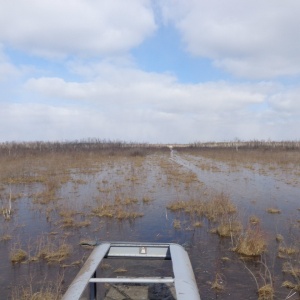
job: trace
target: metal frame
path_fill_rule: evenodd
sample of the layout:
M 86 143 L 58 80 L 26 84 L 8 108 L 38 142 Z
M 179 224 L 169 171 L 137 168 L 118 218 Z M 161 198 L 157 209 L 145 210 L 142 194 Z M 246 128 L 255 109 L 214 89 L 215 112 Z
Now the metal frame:
M 67 290 L 62 299 L 65 300 L 74 300 L 79 299 L 88 285 L 90 292 L 90 299 L 95 300 L 97 297 L 97 283 L 174 283 L 177 300 L 200 300 L 200 296 L 198 290 L 190 261 L 187 253 L 181 245 L 170 243 L 135 243 L 103 242 L 95 247 L 93 251 Z M 119 278 L 97 278 L 96 271 L 99 265 L 104 258 L 118 258 L 144 259 L 164 259 L 171 260 L 173 269 L 174 277 L 157 277 Z

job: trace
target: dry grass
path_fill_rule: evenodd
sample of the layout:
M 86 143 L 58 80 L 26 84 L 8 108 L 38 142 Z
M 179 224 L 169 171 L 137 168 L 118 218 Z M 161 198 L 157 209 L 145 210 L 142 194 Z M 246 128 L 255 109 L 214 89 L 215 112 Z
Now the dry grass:
M 258 289 L 258 300 L 272 300 L 274 297 L 274 289 L 272 285 L 270 284 L 266 284 Z
M 89 226 L 91 223 L 91 221 L 87 220 L 79 220 L 75 217 L 81 217 L 82 214 L 75 210 L 67 207 L 62 207 L 59 212 L 60 217 L 62 218 L 59 223 L 65 228 L 72 227 L 76 228 Z
M 12 239 L 12 236 L 9 234 L 5 234 L 0 237 L 0 241 L 8 241 Z
M 253 215 L 249 217 L 249 223 L 253 225 L 256 225 L 260 223 L 260 219 L 256 216 Z
M 298 283 L 296 284 L 290 281 L 284 281 L 282 284 L 282 286 L 295 291 L 295 292 L 300 293 L 300 283 Z
M 281 245 L 278 249 L 278 256 L 281 257 L 289 256 L 294 255 L 298 253 L 299 253 L 298 247 L 297 249 L 295 246 L 286 247 L 282 246 Z
M 125 268 L 119 267 L 121 268 L 117 268 L 119 269 L 114 270 L 114 273 L 126 273 L 127 271 L 127 269 Z
M 233 250 L 242 255 L 249 256 L 259 256 L 263 253 L 264 253 L 267 247 L 267 242 L 265 236 L 262 231 L 258 228 L 254 228 L 254 229 L 249 227 L 246 231 L 242 233 L 242 234 L 237 241 L 237 245 Z
M 56 247 L 51 245 L 45 246 L 40 252 L 38 256 L 48 262 L 61 262 L 65 260 L 71 254 L 72 250 L 72 249 L 71 245 L 66 244 L 62 244 L 62 245 Z
M 10 259 L 12 263 L 19 263 L 24 262 L 27 258 L 28 255 L 27 252 L 22 249 L 18 248 L 16 249 L 12 249 L 10 255 Z
M 16 292 L 13 296 L 12 299 L 19 300 L 57 300 L 61 299 L 61 295 L 58 296 L 54 293 L 50 291 L 41 291 L 32 293 L 32 292 L 28 287 L 27 289 L 23 289 L 17 294 Z
M 222 292 L 225 288 L 225 281 L 223 277 L 220 273 L 217 273 L 215 277 L 215 280 L 209 284 L 211 284 L 211 289 L 213 289 L 220 292 L 221 290 Z
M 284 237 L 280 234 L 277 234 L 276 237 L 276 241 L 280 243 L 284 241 Z
M 11 300 L 60 300 L 62 297 L 62 287 L 64 279 L 64 274 L 57 274 L 56 281 L 49 280 L 46 275 L 43 279 L 39 277 L 33 278 L 31 274 L 29 276 L 24 284 L 19 286 L 16 286 L 12 289 Z
M 268 213 L 275 214 L 280 214 L 281 212 L 279 209 L 275 208 L 269 208 L 266 210 Z
M 184 212 L 192 215 L 195 214 L 198 216 L 204 216 L 211 221 L 215 221 L 219 220 L 222 216 L 226 216 L 231 215 L 237 212 L 237 208 L 229 198 L 229 197 L 222 193 L 215 196 L 210 200 L 205 201 L 200 199 L 198 200 L 193 199 L 186 201 L 174 201 L 169 204 L 166 208 L 172 211 L 176 211 L 183 210 Z
M 136 204 L 137 200 L 133 198 L 127 198 L 123 201 L 120 201 L 119 198 L 117 200 L 116 198 L 114 203 L 108 202 L 104 202 L 99 206 L 93 209 L 92 211 L 94 216 L 112 218 L 120 220 L 133 219 L 135 219 L 143 216 L 145 214 L 143 213 L 138 211 L 134 211 L 132 207 L 133 204 Z
M 300 267 L 299 265 L 295 265 L 290 262 L 286 262 L 284 263 L 283 264 L 283 268 L 282 270 L 283 272 L 292 276 L 300 282 Z
M 181 229 L 181 221 L 179 220 L 174 220 L 173 223 L 173 227 L 176 229 Z
M 38 240 L 37 245 L 36 253 L 33 257 L 34 261 L 36 259 L 42 259 L 46 261 L 48 263 L 60 263 L 67 259 L 71 254 L 72 252 L 72 247 L 69 243 L 68 245 L 64 240 L 56 240 L 51 238 L 45 237 L 47 238 L 43 237 Z
M 237 236 L 241 232 L 243 228 L 241 222 L 237 221 L 234 221 L 230 222 L 230 220 L 226 220 L 228 221 L 222 221 L 220 225 L 216 228 L 216 232 L 219 236 L 224 237 L 230 237 Z
M 203 225 L 203 223 L 199 221 L 197 221 L 193 223 L 193 227 L 202 227 Z
M 286 274 L 290 275 L 291 276 L 293 281 L 287 280 L 283 282 L 282 286 L 292 290 L 299 294 L 300 294 L 300 272 L 299 261 L 300 260 L 296 259 L 296 262 L 292 263 L 293 262 L 284 262 L 282 271 Z

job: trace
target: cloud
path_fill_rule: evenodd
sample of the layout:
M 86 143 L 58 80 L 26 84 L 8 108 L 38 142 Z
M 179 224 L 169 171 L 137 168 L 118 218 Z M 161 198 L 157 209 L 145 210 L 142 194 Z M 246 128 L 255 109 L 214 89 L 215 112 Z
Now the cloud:
M 156 28 L 153 12 L 150 4 L 150 0 L 133 0 L 125 1 L 121 0 L 107 1 L 101 0 L 97 1 L 81 0 L 45 0 L 41 1 L 31 0 L 12 0 L 10 1 L 0 0 L 0 41 L 16 48 L 26 51 L 31 54 L 36 54 L 44 56 L 91 55 L 102 55 L 118 53 L 126 51 L 140 44 L 143 40 L 154 32 Z
M 169 113 L 182 114 L 191 112 L 196 113 L 206 111 L 213 111 L 218 112 L 239 109 L 251 104 L 255 104 L 263 102 L 265 98 L 264 87 L 259 85 L 235 84 L 223 81 L 194 84 L 182 84 L 177 81 L 176 78 L 168 74 L 149 73 L 133 68 L 122 68 L 107 64 L 91 65 L 90 73 L 85 68 L 84 72 L 95 74 L 92 80 L 84 82 L 67 81 L 61 78 L 50 77 L 32 78 L 28 80 L 25 84 L 27 90 L 38 93 L 43 97 L 73 100 L 81 100 L 101 105 L 117 105 L 120 107 L 151 107 L 160 112 Z
M 193 55 L 212 59 L 214 65 L 223 69 L 236 76 L 257 79 L 274 78 L 280 76 L 300 74 L 300 44 L 298 40 L 298 29 L 300 25 L 299 15 L 300 11 L 300 2 L 295 0 L 281 1 L 282 0 L 250 1 L 229 0 L 225 1 L 214 0 L 210 1 L 200 0 L 163 0 L 161 6 L 165 20 L 174 24 L 179 31 L 186 46 L 186 50 Z
M 299 100 L 300 88 L 298 87 L 290 89 L 286 89 L 277 93 L 273 95 L 269 98 L 269 105 L 276 111 L 286 115 L 289 119 L 298 118 L 300 119 L 300 102 Z
M 247 83 L 233 83 L 226 81 L 186 84 L 179 83 L 176 78 L 168 74 L 149 73 L 130 67 L 117 67 L 113 65 L 99 63 L 85 66 L 84 71 L 80 64 L 72 66 L 73 70 L 81 71 L 85 74 L 89 74 L 90 80 L 85 82 L 68 81 L 58 77 L 30 78 L 24 86 L 31 99 L 44 99 L 44 108 L 39 110 L 46 114 L 39 120 L 51 120 L 51 138 L 57 129 L 57 139 L 70 138 L 98 137 L 102 138 L 144 142 L 192 142 L 198 140 L 229 140 L 238 137 L 242 139 L 270 139 L 300 138 L 294 134 L 285 133 L 291 125 L 300 124 L 296 117 L 292 121 L 289 115 L 297 115 L 298 104 L 296 95 L 299 91 L 295 88 L 289 88 L 273 82 Z M 61 104 L 68 100 L 68 105 Z M 48 118 L 46 112 L 53 116 Z M 28 116 L 29 120 L 34 118 Z

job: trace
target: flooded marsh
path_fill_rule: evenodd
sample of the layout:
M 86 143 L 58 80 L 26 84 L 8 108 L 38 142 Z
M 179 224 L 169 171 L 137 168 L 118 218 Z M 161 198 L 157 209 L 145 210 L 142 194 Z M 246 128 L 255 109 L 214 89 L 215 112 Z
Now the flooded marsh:
M 6 155 L 0 157 L 1 168 L 0 173 L 0 273 L 0 299 L 59 299 L 78 272 L 93 248 L 85 244 L 95 241 L 175 242 L 184 246 L 191 260 L 200 293 L 202 299 L 299 299 L 300 285 L 300 152 L 295 150 L 256 150 L 216 149 L 194 150 L 190 148 L 159 148 L 146 151 L 135 149 L 120 151 L 53 152 L 30 155 Z M 101 269 L 106 275 L 136 271 L 131 262 L 125 260 L 102 265 Z M 158 275 L 167 272 L 164 263 L 154 263 L 152 268 Z M 138 270 L 140 276 L 147 275 L 147 266 Z

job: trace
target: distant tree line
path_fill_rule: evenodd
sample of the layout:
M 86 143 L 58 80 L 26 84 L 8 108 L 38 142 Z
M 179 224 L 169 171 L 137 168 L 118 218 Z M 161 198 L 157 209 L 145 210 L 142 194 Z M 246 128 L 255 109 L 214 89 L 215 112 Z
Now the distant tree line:
M 172 145 L 164 144 L 136 143 L 132 142 L 113 141 L 96 139 L 85 139 L 83 140 L 52 142 L 39 141 L 29 142 L 6 142 L 0 143 L 0 156 L 11 156 L 34 155 L 46 153 L 77 153 L 100 152 L 104 154 L 113 155 L 120 153 L 132 156 L 142 156 L 151 153 L 154 151 L 169 151 L 169 146 Z M 197 142 L 189 144 L 173 144 L 173 149 L 180 150 L 191 149 L 189 150 L 212 149 L 234 149 L 237 151 L 240 149 L 291 150 L 300 150 L 300 141 L 268 141 L 260 140 L 246 141 L 234 140 L 236 141 L 220 142 Z
M 46 142 L 42 141 L 26 142 L 8 142 L 0 143 L 0 156 L 10 156 L 33 155 L 41 154 L 46 153 L 64 153 L 97 152 L 101 152 L 110 155 L 114 155 L 119 152 L 126 153 L 131 156 L 146 155 L 150 151 L 156 149 L 165 150 L 169 149 L 166 147 L 160 147 L 146 143 L 138 143 L 130 142 L 114 141 L 95 139 L 87 139 L 85 140 L 81 140 L 57 142 Z
M 234 149 L 238 151 L 240 149 L 264 149 L 268 150 L 272 149 L 277 150 L 275 149 L 282 150 L 300 150 L 300 141 L 286 141 L 256 140 L 248 141 L 234 140 L 236 141 L 220 142 L 196 142 L 189 145 L 189 148 L 196 149 L 210 149 L 214 148 L 219 149 Z

